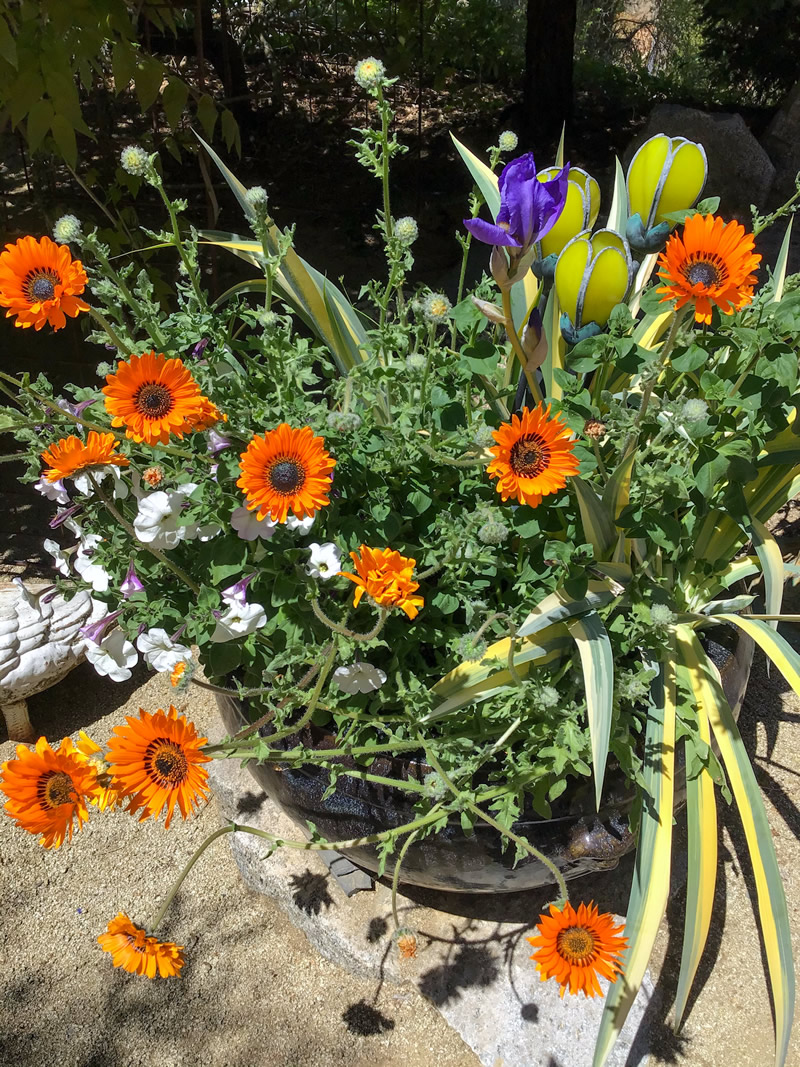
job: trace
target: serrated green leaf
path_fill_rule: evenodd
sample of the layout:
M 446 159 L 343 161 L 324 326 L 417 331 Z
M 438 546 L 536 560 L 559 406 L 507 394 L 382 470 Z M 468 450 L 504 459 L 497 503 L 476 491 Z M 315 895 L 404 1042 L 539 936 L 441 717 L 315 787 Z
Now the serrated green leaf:
M 149 57 L 140 57 L 134 75 L 135 87 L 138 100 L 142 111 L 147 111 L 154 103 L 158 97 L 162 82 L 164 71 L 161 63 Z
M 203 94 L 197 104 L 197 118 L 208 138 L 212 140 L 218 114 L 216 105 L 212 97 L 207 94 Z
M 176 130 L 185 109 L 188 97 L 188 87 L 181 79 L 170 78 L 167 85 L 162 94 L 162 103 L 167 121 L 171 129 Z

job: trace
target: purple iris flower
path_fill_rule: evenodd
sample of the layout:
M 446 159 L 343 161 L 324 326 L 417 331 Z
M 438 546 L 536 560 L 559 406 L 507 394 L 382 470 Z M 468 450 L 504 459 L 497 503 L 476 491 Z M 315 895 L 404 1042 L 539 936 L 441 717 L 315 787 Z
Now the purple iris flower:
M 126 600 L 136 592 L 143 590 L 144 586 L 137 576 L 133 560 L 131 561 L 128 570 L 124 579 L 120 586 L 120 591 Z
M 96 622 L 86 625 L 79 630 L 80 636 L 99 645 L 103 639 L 105 630 L 123 613 L 121 609 L 107 615 Z
M 482 242 L 520 251 L 511 253 L 514 258 L 519 258 L 547 233 L 558 219 L 565 205 L 568 186 L 569 163 L 565 165 L 555 178 L 542 182 L 537 179 L 533 153 L 528 153 L 509 162 L 500 174 L 498 185 L 501 197 L 501 204 L 495 224 L 478 218 L 464 220 L 464 225 L 473 236 Z
M 250 582 L 258 575 L 256 571 L 233 585 L 222 591 L 221 595 L 224 601 L 231 603 L 247 604 L 247 588 Z

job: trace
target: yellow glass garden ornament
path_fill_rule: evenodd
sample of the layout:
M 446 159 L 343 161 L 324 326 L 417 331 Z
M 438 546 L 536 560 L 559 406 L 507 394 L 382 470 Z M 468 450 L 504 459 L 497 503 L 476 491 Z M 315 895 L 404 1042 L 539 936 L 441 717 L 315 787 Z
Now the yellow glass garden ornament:
M 708 171 L 707 159 L 703 147 L 682 137 L 671 138 L 663 134 L 658 134 L 648 140 L 638 149 L 630 163 L 626 178 L 629 213 L 626 235 L 632 247 L 648 252 L 659 251 L 675 223 L 667 217 L 673 213 L 690 209 L 695 204 L 705 185 Z
M 613 308 L 624 300 L 633 278 L 633 264 L 627 241 L 612 229 L 600 229 L 593 236 L 584 231 L 567 243 L 558 258 L 555 270 L 555 288 L 559 304 L 562 310 L 561 323 L 562 334 L 569 344 L 602 332 Z

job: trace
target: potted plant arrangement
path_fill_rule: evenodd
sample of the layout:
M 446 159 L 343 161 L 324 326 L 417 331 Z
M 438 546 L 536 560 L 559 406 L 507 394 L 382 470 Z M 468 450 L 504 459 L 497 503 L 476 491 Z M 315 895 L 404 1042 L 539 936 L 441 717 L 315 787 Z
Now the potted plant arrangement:
M 775 1012 L 777 1063 L 784 1063 L 793 1013 L 794 984 L 786 903 L 761 796 L 735 723 L 754 641 L 800 693 L 800 659 L 777 631 L 787 567 L 766 522 L 800 487 L 798 351 L 800 276 L 787 277 L 788 233 L 775 268 L 761 284 L 753 234 L 700 197 L 707 176 L 702 146 L 654 136 L 616 176 L 606 226 L 597 228 L 601 190 L 589 174 L 564 162 L 563 142 L 552 169 L 537 172 L 530 153 L 499 164 L 518 142 L 506 131 L 484 163 L 456 141 L 474 182 L 457 293 L 408 289 L 417 222 L 391 215 L 389 162 L 403 148 L 391 132 L 390 80 L 377 59 L 355 67 L 378 122 L 353 141 L 360 161 L 379 179 L 383 198 L 376 225 L 386 251 L 387 275 L 364 286 L 357 305 L 295 252 L 293 230 L 276 226 L 264 188 L 244 188 L 206 144 L 241 207 L 252 235 L 201 231 L 180 222 L 187 205 L 166 195 L 156 156 L 129 146 L 120 164 L 159 192 L 169 221 L 151 240 L 178 255 L 174 308 L 165 312 L 146 270 L 110 259 L 109 249 L 72 216 L 61 217 L 51 239 L 24 237 L 0 255 L 0 303 L 19 328 L 62 328 L 67 314 L 94 321 L 89 339 L 114 353 L 97 367 L 101 385 L 56 396 L 47 379 L 0 371 L 0 428 L 16 434 L 30 481 L 58 507 L 51 525 L 69 536 L 48 540 L 62 593 L 89 588 L 108 611 L 82 632 L 88 658 L 101 675 L 124 680 L 141 657 L 182 692 L 198 684 L 217 691 L 229 736 L 211 746 L 175 708 L 146 712 L 118 727 L 106 753 L 88 739 L 20 748 L 0 777 L 7 812 L 48 847 L 59 846 L 94 806 L 124 803 L 141 817 L 187 815 L 207 791 L 206 763 L 214 757 L 244 760 L 309 831 L 293 843 L 232 823 L 216 831 L 200 849 L 227 832 L 258 832 L 274 847 L 342 849 L 381 874 L 441 885 L 441 849 L 450 857 L 450 888 L 506 889 L 552 881 L 556 898 L 531 939 L 540 976 L 592 997 L 610 979 L 594 1063 L 604 1064 L 642 979 L 668 895 L 674 805 L 685 796 L 688 837 L 686 926 L 677 1004 L 679 1022 L 708 933 L 717 867 L 716 796 L 737 803 L 750 849 Z M 636 863 L 625 933 L 590 903 L 570 904 L 565 877 L 611 863 L 635 843 Z M 120 914 L 98 939 L 119 967 L 152 977 L 179 974 L 183 950 Z M 200 268 L 206 244 L 228 249 L 255 267 L 257 276 L 211 298 Z M 468 252 L 476 240 L 486 246 L 491 270 L 468 296 L 464 288 Z M 754 611 L 754 578 L 763 579 L 764 612 Z M 402 933 L 400 951 L 413 954 L 413 935 Z M 791 212 L 792 202 L 754 228 Z

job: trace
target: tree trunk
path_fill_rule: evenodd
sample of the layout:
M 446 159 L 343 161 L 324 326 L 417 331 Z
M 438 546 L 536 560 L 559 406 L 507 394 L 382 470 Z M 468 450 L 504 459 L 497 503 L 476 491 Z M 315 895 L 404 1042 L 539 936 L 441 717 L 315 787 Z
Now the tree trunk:
M 573 106 L 573 71 L 577 0 L 527 0 L 526 61 L 523 95 L 525 133 L 529 143 L 542 143 L 560 134 L 562 124 L 570 120 Z

